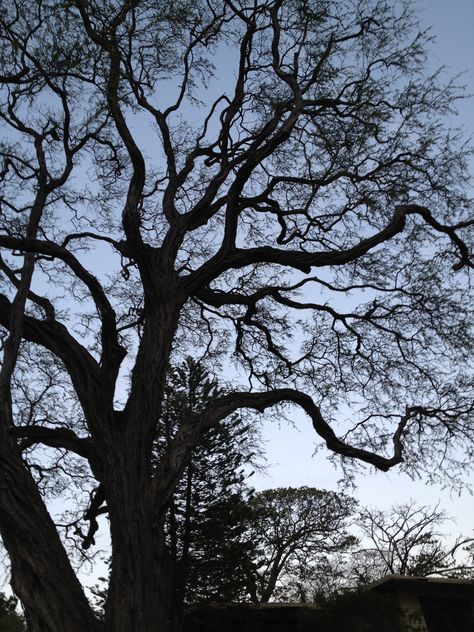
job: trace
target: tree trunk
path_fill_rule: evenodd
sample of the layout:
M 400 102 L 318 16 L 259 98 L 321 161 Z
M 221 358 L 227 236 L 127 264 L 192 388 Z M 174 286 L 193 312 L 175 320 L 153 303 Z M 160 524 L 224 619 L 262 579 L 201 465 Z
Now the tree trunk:
M 175 293 L 170 282 L 157 301 L 158 309 L 148 315 L 132 377 L 131 391 L 123 415 L 122 426 L 117 428 L 113 449 L 106 466 L 105 483 L 113 552 L 108 596 L 105 608 L 105 631 L 110 632 L 175 632 L 179 626 L 172 610 L 172 568 L 171 557 L 165 545 L 161 518 L 156 515 L 157 499 L 152 497 L 152 454 L 154 434 L 163 402 L 166 375 L 179 307 L 173 304 Z
M 5 441 L 0 452 L 0 532 L 11 561 L 12 587 L 25 608 L 31 632 L 97 632 L 102 628 L 95 617 L 69 561 L 54 524 L 51 519 L 30 474 L 24 466 L 15 446 Z
M 277 581 L 281 571 L 283 567 L 282 559 L 283 555 L 281 551 L 276 555 L 275 561 L 274 560 L 269 572 L 267 581 L 263 583 L 262 590 L 260 598 L 260 603 L 268 603 L 273 594 L 275 590 Z
M 153 525 L 149 515 L 136 506 L 121 514 L 121 520 L 118 528 L 114 528 L 115 518 L 111 519 L 112 548 L 113 548 L 109 589 L 105 610 L 105 628 L 107 632 L 175 632 L 172 624 L 173 616 L 171 610 L 171 584 L 172 580 L 170 556 L 165 546 L 162 529 L 158 526 Z
M 171 608 L 171 586 L 172 580 L 170 555 L 165 545 L 162 526 L 158 521 L 151 496 L 151 480 L 140 455 L 140 449 L 130 436 L 127 440 L 117 442 L 106 473 L 106 490 L 112 545 L 111 571 L 108 595 L 105 607 L 105 631 L 110 632 L 173 632 Z

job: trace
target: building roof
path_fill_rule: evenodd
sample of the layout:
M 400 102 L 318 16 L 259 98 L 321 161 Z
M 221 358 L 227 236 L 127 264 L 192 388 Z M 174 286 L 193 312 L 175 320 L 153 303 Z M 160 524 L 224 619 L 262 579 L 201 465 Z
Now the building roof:
M 470 580 L 440 577 L 421 577 L 393 574 L 389 574 L 367 585 L 366 589 L 378 591 L 392 590 L 402 586 L 425 587 L 428 585 L 446 586 L 461 586 L 474 589 L 474 581 Z

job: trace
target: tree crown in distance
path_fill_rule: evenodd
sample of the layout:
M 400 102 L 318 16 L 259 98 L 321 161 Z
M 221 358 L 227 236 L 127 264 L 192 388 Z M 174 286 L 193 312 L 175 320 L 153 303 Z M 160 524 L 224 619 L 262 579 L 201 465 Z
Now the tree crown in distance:
M 3 363 L 0 375 L 0 530 L 12 562 L 14 587 L 24 603 L 31 629 L 76 632 L 99 629 L 43 501 L 52 469 L 72 478 L 82 490 L 77 511 L 91 524 L 83 544 L 92 545 L 100 514 L 108 514 L 113 551 L 104 627 L 115 632 L 163 630 L 170 626 L 167 553 L 162 526 L 176 486 L 202 436 L 220 421 L 245 407 L 262 411 L 286 402 L 303 410 L 330 451 L 386 469 L 401 463 L 411 472 L 430 466 L 452 475 L 471 456 L 472 306 L 468 297 L 472 227 L 466 170 L 467 150 L 445 122 L 461 92 L 438 74 L 423 73 L 428 34 L 419 30 L 408 3 L 389 4 L 372 0 L 275 0 L 248 5 L 230 0 L 170 3 L 152 0 L 14 0 L 1 6 L 0 64 L 2 140 L 0 239 L 2 284 L 0 323 L 3 329 Z M 189 348 L 223 365 L 233 356 L 237 386 L 186 420 L 155 467 L 153 453 L 171 356 Z M 350 404 L 354 419 L 349 426 L 338 424 L 338 406 Z
M 274 598 L 307 601 L 307 584 L 312 580 L 313 584 L 324 585 L 324 579 L 317 577 L 321 573 L 335 574 L 340 555 L 346 553 L 357 543 L 357 539 L 347 531 L 357 506 L 355 500 L 343 494 L 304 486 L 297 488 L 282 488 L 270 489 L 256 493 L 249 503 L 249 512 L 246 520 L 247 536 L 252 544 L 252 560 L 246 571 L 248 595 L 255 602 L 267 602 Z
M 445 576 L 453 578 L 473 579 L 473 538 L 460 535 L 450 542 L 446 543 L 446 537 L 441 528 L 449 519 L 445 512 L 436 507 L 418 505 L 412 500 L 407 503 L 391 507 L 389 511 L 384 512 L 371 508 L 365 508 L 360 513 L 360 527 L 373 546 L 370 551 L 378 561 L 379 575 L 370 577 L 370 571 L 368 581 L 374 581 L 385 573 L 424 577 L 431 575 Z M 364 572 L 359 577 L 363 578 Z

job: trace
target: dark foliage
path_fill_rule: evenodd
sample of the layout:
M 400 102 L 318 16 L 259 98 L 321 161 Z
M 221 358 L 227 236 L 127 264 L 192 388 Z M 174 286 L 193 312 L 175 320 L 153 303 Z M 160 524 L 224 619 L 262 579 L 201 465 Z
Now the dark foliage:
M 2 593 L 0 593 L 0 632 L 25 632 L 25 625 L 22 617 L 18 615 L 16 608 L 18 601 L 13 597 L 8 597 Z
M 191 605 L 208 601 L 231 601 L 243 596 L 245 586 L 241 569 L 249 563 L 252 548 L 245 534 L 245 518 L 249 511 L 248 501 L 252 491 L 247 482 L 259 450 L 257 429 L 250 429 L 250 423 L 235 414 L 209 429 L 192 451 L 191 458 L 174 492 L 167 515 L 165 531 L 174 570 L 174 592 L 177 608 L 181 609 L 183 604 Z M 166 389 L 163 418 L 158 427 L 158 437 L 156 443 L 156 457 L 158 463 L 181 426 L 193 416 L 198 414 L 224 394 L 224 390 L 201 364 L 189 358 L 184 362 L 171 370 Z
M 405 632 L 406 625 L 399 607 L 396 596 L 382 595 L 362 591 L 342 594 L 332 598 L 323 603 L 319 620 L 321 631 L 342 632 Z M 304 630 L 310 632 L 310 625 Z

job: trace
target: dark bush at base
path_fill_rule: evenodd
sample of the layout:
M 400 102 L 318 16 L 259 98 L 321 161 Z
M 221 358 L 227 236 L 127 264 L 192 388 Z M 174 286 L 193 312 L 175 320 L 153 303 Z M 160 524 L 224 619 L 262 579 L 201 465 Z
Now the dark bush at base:
M 338 632 L 404 632 L 405 628 L 402 624 L 401 612 L 395 597 L 391 595 L 382 595 L 365 592 L 343 594 L 324 603 L 318 614 L 318 627 L 301 627 L 301 632 L 319 631 Z
M 403 632 L 399 608 L 394 597 L 367 593 L 350 593 L 326 601 L 318 608 L 302 604 L 294 605 L 277 604 L 253 605 L 218 605 L 196 608 L 189 612 L 185 619 L 185 632 Z

